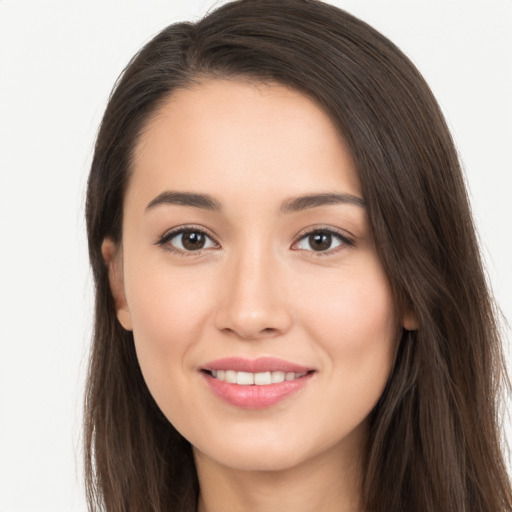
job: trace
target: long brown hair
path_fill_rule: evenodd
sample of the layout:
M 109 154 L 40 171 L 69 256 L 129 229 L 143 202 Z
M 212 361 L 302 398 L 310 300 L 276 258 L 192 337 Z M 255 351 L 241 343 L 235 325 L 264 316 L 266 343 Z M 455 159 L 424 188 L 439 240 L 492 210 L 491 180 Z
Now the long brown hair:
M 383 512 L 503 512 L 512 510 L 512 492 L 504 461 L 499 416 L 500 391 L 508 388 L 501 342 L 479 252 L 462 173 L 449 131 L 432 93 L 412 63 L 390 41 L 363 22 L 341 10 L 314 0 L 239 0 L 220 7 L 195 24 L 179 23 L 164 29 L 133 58 L 118 81 L 111 96 L 99 131 L 88 186 L 86 211 L 90 258 L 96 290 L 95 326 L 85 401 L 85 470 L 90 510 L 144 512 L 195 511 L 199 490 L 190 444 L 176 431 L 159 410 L 146 387 L 137 362 L 132 333 L 123 330 L 117 319 L 100 245 L 107 236 L 120 244 L 124 194 L 130 175 L 132 154 L 144 125 L 172 92 L 207 78 L 230 77 L 282 83 L 305 93 L 325 109 L 350 147 L 359 174 L 373 235 L 400 311 L 413 310 L 419 324 L 418 331 L 403 331 L 389 384 L 370 418 L 371 427 L 362 493 L 365 510 Z

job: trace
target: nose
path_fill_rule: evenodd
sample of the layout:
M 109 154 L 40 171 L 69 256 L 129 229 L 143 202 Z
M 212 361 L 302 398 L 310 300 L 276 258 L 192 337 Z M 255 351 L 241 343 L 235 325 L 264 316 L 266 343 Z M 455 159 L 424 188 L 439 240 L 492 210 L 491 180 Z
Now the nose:
M 276 337 L 285 333 L 291 328 L 293 321 L 293 316 L 286 297 L 286 289 L 282 277 L 283 271 L 278 262 L 270 256 L 267 251 L 261 249 L 247 250 L 227 263 L 221 279 L 221 289 L 215 321 L 217 329 L 244 340 L 253 340 Z

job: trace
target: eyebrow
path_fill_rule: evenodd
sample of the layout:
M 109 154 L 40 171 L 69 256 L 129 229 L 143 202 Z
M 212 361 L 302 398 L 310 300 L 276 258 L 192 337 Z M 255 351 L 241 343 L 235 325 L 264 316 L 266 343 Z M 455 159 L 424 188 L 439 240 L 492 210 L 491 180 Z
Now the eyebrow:
M 361 198 L 352 194 L 326 193 L 319 194 L 312 194 L 290 199 L 283 202 L 280 209 L 283 214 L 297 212 L 308 209 L 328 205 L 345 204 L 359 206 L 357 207 L 365 208 L 365 201 Z
M 221 203 L 210 195 L 196 193 L 184 192 L 165 191 L 152 200 L 146 207 L 146 211 L 150 210 L 161 205 L 170 204 L 194 207 L 214 211 L 221 211 L 222 209 Z
M 327 205 L 346 204 L 365 208 L 365 201 L 361 198 L 352 194 L 326 193 L 319 193 L 300 196 L 286 200 L 281 204 L 280 211 L 283 214 L 293 213 L 313 208 Z M 160 205 L 177 205 L 193 207 L 218 212 L 222 211 L 222 206 L 220 202 L 210 195 L 198 193 L 169 191 L 165 191 L 152 200 L 146 207 L 146 211 L 151 210 Z

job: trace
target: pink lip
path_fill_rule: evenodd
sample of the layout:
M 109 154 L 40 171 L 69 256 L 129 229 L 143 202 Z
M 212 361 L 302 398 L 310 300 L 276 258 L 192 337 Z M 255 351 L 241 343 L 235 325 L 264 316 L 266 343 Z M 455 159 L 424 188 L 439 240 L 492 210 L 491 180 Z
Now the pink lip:
M 205 365 L 201 370 L 229 370 L 242 371 L 254 373 L 278 371 L 300 373 L 309 372 L 297 379 L 266 385 L 241 385 L 229 383 L 217 379 L 205 371 L 201 372 L 213 393 L 224 401 L 233 406 L 245 409 L 263 409 L 274 405 L 297 392 L 306 386 L 314 372 L 303 366 L 273 358 L 266 357 L 253 360 L 238 358 L 225 358 L 214 361 Z
M 216 360 L 205 364 L 202 369 L 211 371 L 212 370 L 231 370 L 248 372 L 253 373 L 278 371 L 300 373 L 308 372 L 313 369 L 280 359 L 269 357 L 264 357 L 253 360 L 246 359 L 235 357 L 229 357 Z

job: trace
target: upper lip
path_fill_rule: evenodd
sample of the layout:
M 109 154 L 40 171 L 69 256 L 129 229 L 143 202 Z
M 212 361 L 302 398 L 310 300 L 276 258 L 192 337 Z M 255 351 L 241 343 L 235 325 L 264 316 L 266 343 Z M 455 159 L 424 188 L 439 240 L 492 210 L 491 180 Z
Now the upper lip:
M 252 360 L 239 357 L 227 357 L 212 361 L 204 365 L 201 369 L 209 371 L 216 370 L 231 370 L 253 373 L 269 372 L 278 371 L 300 373 L 311 371 L 313 369 L 295 363 L 272 357 L 263 357 Z

